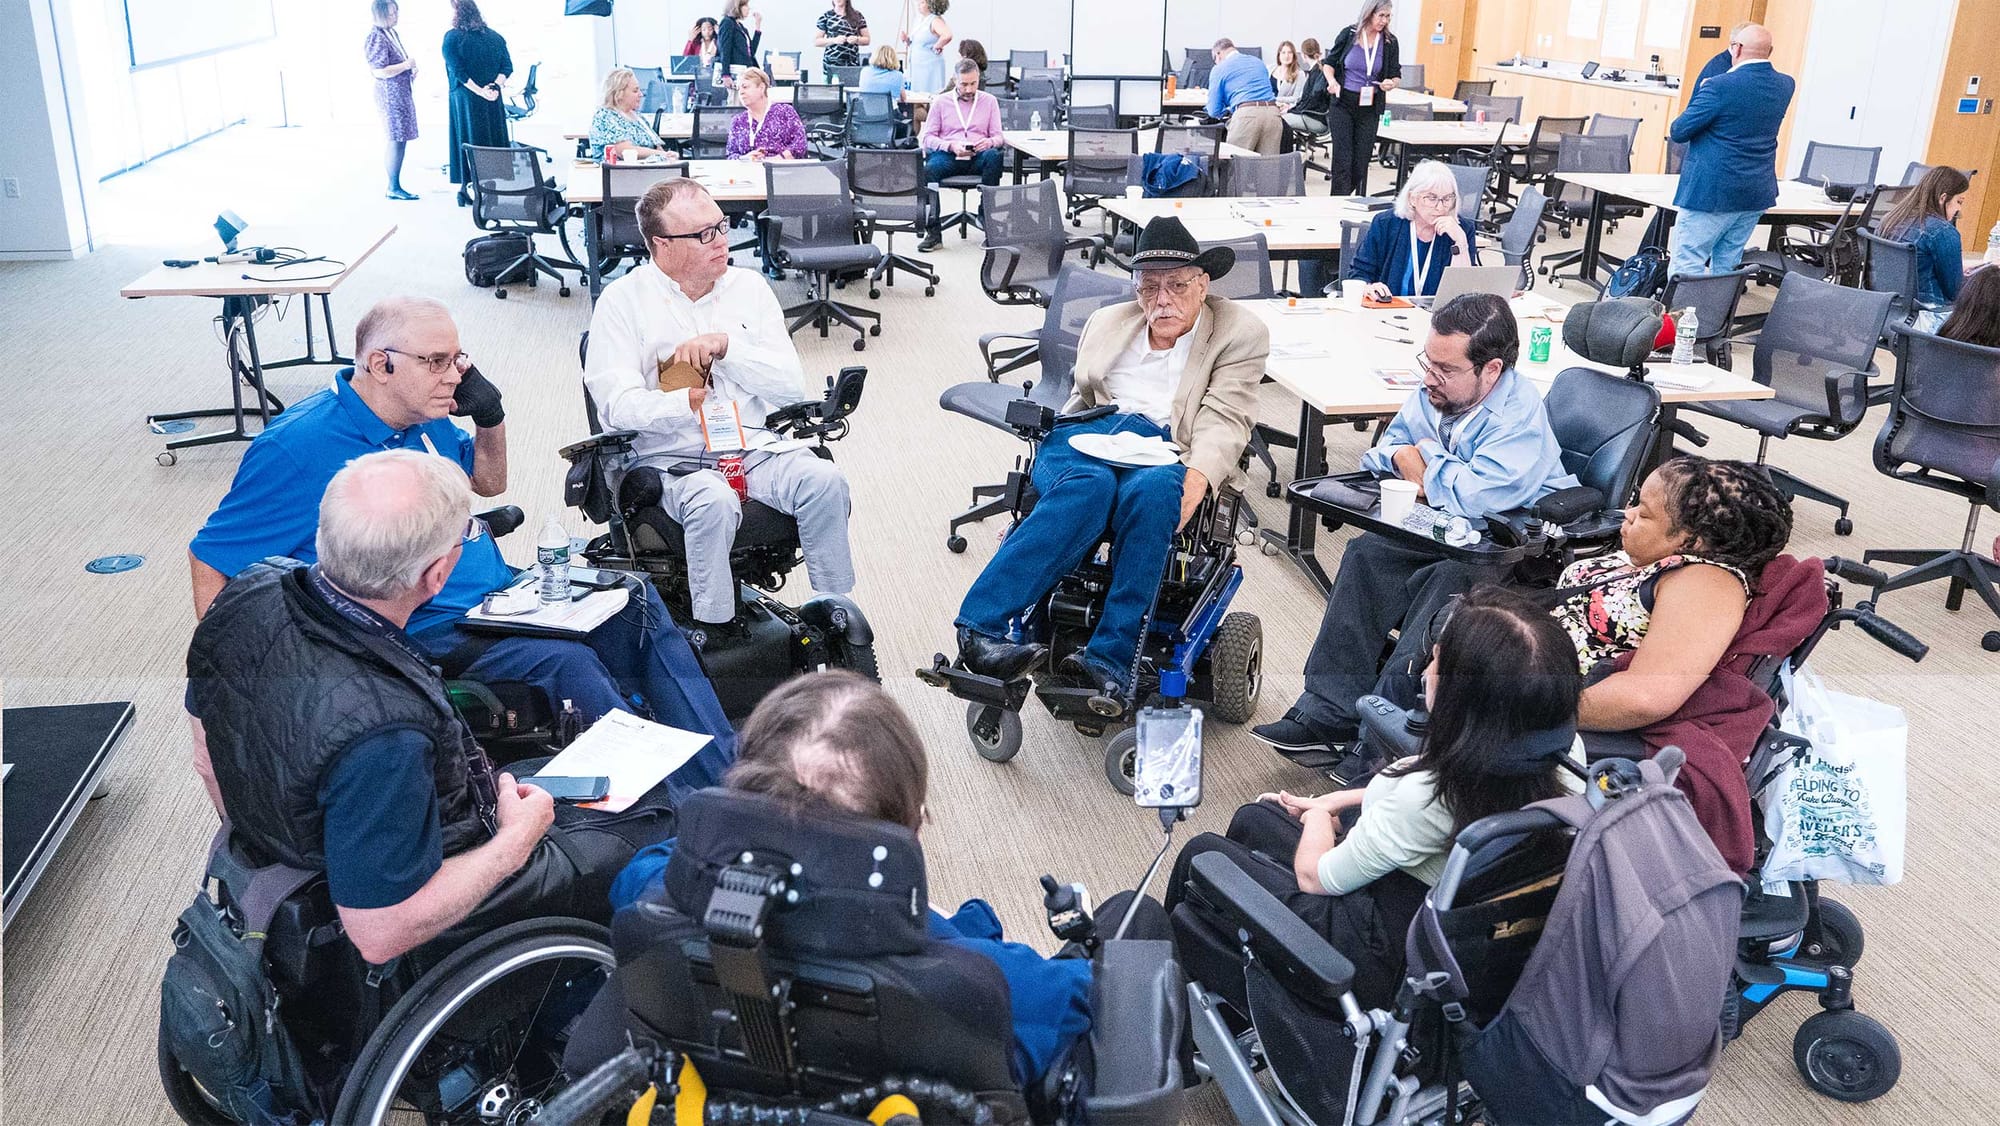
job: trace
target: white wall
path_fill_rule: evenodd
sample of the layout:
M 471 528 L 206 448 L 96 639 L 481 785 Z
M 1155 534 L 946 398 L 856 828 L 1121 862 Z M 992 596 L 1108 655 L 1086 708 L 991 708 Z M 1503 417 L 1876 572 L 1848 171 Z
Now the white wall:
M 1178 67 L 1186 47 L 1206 47 L 1225 35 L 1241 46 L 1261 46 L 1267 64 L 1274 63 L 1278 43 L 1289 40 L 1296 44 L 1309 36 L 1319 40 L 1323 49 L 1329 49 L 1341 28 L 1352 24 L 1359 15 L 1363 0 L 1334 0 L 1330 3 L 1307 0 L 1270 0 L 1252 5 L 1226 0 L 1167 0 L 1167 46 L 1173 62 Z M 1397 37 L 1404 62 L 1415 62 L 1415 38 L 1421 17 L 1419 0 L 1405 0 L 1392 9 L 1391 30 Z
M 1927 147 L 1943 64 L 1948 51 L 1956 0 L 1818 0 L 1814 8 L 1806 53 L 1794 98 L 1786 175 L 1796 175 L 1809 141 L 1883 148 L 1877 176 L 1880 182 L 1897 183 L 1908 161 L 1921 160 Z
M 20 198 L 9 198 L 0 190 L 0 259 L 71 258 L 88 251 L 89 237 L 84 208 L 87 188 L 79 171 L 71 136 L 71 115 L 63 93 L 65 85 L 76 88 L 75 60 L 62 57 L 55 47 L 61 7 L 48 0 L 0 0 L 0 106 L 8 107 L 0 119 L 0 179 L 16 183 Z

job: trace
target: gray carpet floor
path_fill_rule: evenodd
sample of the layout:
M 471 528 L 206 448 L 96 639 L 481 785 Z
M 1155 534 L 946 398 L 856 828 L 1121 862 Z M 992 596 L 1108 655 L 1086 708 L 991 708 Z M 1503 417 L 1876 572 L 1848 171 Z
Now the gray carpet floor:
M 0 667 L 6 706 L 130 698 L 139 715 L 110 770 L 109 794 L 92 805 L 5 936 L 4 1109 L 18 1123 L 172 1122 L 153 1073 L 158 981 L 173 918 L 192 895 L 215 819 L 190 768 L 180 699 L 190 611 L 184 546 L 231 481 L 239 447 L 187 451 L 173 468 L 154 464 L 163 439 L 145 428 L 146 413 L 227 401 L 211 304 L 191 299 L 120 300 L 116 290 L 162 258 L 209 252 L 208 220 L 224 205 L 263 223 L 399 224 L 397 236 L 335 295 L 343 336 L 370 301 L 396 292 L 437 296 L 453 308 L 465 347 L 508 396 L 512 502 L 536 522 L 561 505 L 559 446 L 584 435 L 575 356 L 588 300 L 516 286 L 504 302 L 465 284 L 458 250 L 475 233 L 434 169 L 413 170 L 404 182 L 425 195 L 417 204 L 387 203 L 378 190 L 374 132 L 235 130 L 108 183 L 94 206 L 113 243 L 75 263 L 0 264 L 0 471 L 15 532 L 0 539 Z M 1046 871 L 1107 894 L 1132 884 L 1159 843 L 1155 820 L 1104 784 L 1100 745 L 1027 709 L 1025 750 L 1005 766 L 978 759 L 965 741 L 963 705 L 910 675 L 950 642 L 950 622 L 961 594 L 992 552 L 999 523 L 973 528 L 965 555 L 946 553 L 944 522 L 977 483 L 996 480 L 1021 451 L 1016 440 L 938 410 L 939 391 L 982 372 L 974 341 L 981 332 L 1034 325 L 1037 311 L 996 307 L 979 292 L 977 237 L 930 256 L 945 277 L 934 299 L 906 282 L 870 304 L 884 314 L 883 334 L 857 355 L 846 332 L 796 337 L 813 378 L 858 361 L 871 369 L 866 403 L 836 455 L 853 482 L 859 600 L 877 630 L 886 685 L 920 725 L 932 757 L 931 822 L 924 834 L 937 902 L 988 897 L 1014 936 L 1049 949 L 1034 878 Z M 1898 1033 L 1905 1053 L 1901 1085 L 1876 1105 L 1840 1105 L 1806 1090 L 1790 1062 L 1791 1034 L 1812 1003 L 1794 996 L 1779 1002 L 1724 1053 L 1702 1120 L 1737 1124 L 2000 1119 L 1995 1043 L 2000 1041 L 2000 975 L 1988 962 L 2000 851 L 1990 827 L 2000 788 L 1981 748 L 1993 748 L 1996 657 L 1979 649 L 1985 610 L 1948 614 L 1935 587 L 1891 596 L 1885 610 L 1933 647 L 1923 664 L 1911 666 L 1851 630 L 1829 639 L 1816 663 L 1833 686 L 1903 706 L 1911 725 L 1908 875 L 1897 888 L 1835 889 L 1869 928 L 1856 1001 Z M 1842 443 L 1782 442 L 1773 459 L 1854 500 L 1855 535 L 1836 539 L 1829 510 L 1801 503 L 1794 551 L 1809 555 L 1958 542 L 1966 509 L 1942 494 L 1891 484 L 1869 466 L 1873 421 Z M 1290 563 L 1246 551 L 1238 607 L 1262 618 L 1267 676 L 1257 720 L 1276 718 L 1293 698 L 1322 601 Z M 1221 829 L 1236 805 L 1267 789 L 1316 785 L 1232 726 L 1210 730 L 1206 802 L 1182 834 Z M 302 343 L 299 306 L 273 310 L 258 327 L 265 356 L 285 355 Z M 271 381 L 288 400 L 325 384 L 328 369 L 291 369 Z M 85 574 L 83 563 L 112 552 L 145 555 L 143 568 L 113 577 Z M 1711 454 L 1750 456 L 1755 446 L 1743 433 L 1711 424 Z M 1340 428 L 1330 434 L 1333 463 L 1351 464 L 1366 436 Z M 1288 426 L 1297 407 L 1267 387 L 1263 416 Z M 1211 1090 L 1192 1103 L 1191 1122 L 1228 1118 Z M 1283 505 L 1253 494 L 1266 526 L 1283 524 Z M 1348 533 L 1321 538 L 1329 567 Z M 1609 245 L 1627 249 L 1639 232 L 1627 223 Z M 527 542 L 504 545 L 519 564 L 532 552 Z M 778 284 L 788 304 L 801 293 L 796 279 Z

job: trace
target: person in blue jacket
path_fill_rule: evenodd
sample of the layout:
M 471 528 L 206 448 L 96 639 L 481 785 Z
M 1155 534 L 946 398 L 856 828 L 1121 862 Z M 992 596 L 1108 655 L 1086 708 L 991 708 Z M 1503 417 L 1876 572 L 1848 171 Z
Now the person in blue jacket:
M 1670 141 L 1688 145 L 1674 201 L 1679 213 L 1670 240 L 1670 273 L 1675 276 L 1731 272 L 1737 267 L 1751 232 L 1777 197 L 1776 151 L 1778 134 L 1795 89 L 1795 80 L 1776 71 L 1769 62 L 1773 42 L 1767 29 L 1753 22 L 1736 30 L 1728 48 L 1735 61 L 1729 71 L 1700 82 L 1683 113 L 1670 125 Z
M 1960 170 L 1943 165 L 1932 168 L 1883 218 L 1878 229 L 1883 237 L 1913 244 L 1917 261 L 1915 304 L 1910 320 L 1921 331 L 1937 332 L 1951 312 L 1965 278 L 1963 241 L 1955 224 L 1962 213 L 1971 180 Z
M 1395 296 L 1433 295 L 1448 265 L 1479 264 L 1474 225 L 1460 216 L 1457 181 L 1449 167 L 1437 161 L 1420 161 L 1406 180 L 1392 209 L 1376 215 L 1344 270 L 1342 279 L 1361 282 L 1366 296 L 1380 300 Z M 1309 258 L 1301 262 L 1301 283 L 1308 295 L 1316 296 L 1325 291 L 1324 263 Z
M 852 672 L 836 670 L 792 678 L 765 697 L 742 726 L 738 761 L 723 781 L 728 789 L 764 795 L 803 811 L 892 822 L 920 834 L 927 820 L 927 755 L 911 720 L 879 684 Z M 1006 940 L 994 909 L 982 899 L 969 899 L 948 916 L 933 905 L 928 914 L 929 938 L 973 950 L 994 962 L 1008 986 L 1014 1037 L 1011 1070 L 1024 1087 L 1036 1086 L 1089 1029 L 1093 962 L 1072 945 L 1051 959 L 1028 945 Z M 1154 899 L 1122 892 L 1106 900 L 1096 913 L 1104 938 L 1112 937 L 1129 908 L 1134 914 L 1124 938 L 1166 940 L 1172 933 L 1164 908 Z M 610 893 L 613 907 L 620 910 L 646 896 L 664 894 L 663 877 L 675 843 L 670 841 L 643 849 L 615 880 Z

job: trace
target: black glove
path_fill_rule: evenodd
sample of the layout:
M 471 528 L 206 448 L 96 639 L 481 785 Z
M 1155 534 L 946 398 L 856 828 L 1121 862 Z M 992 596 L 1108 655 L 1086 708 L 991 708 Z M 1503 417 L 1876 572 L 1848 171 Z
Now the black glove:
M 462 374 L 454 395 L 454 405 L 450 413 L 460 417 L 470 416 L 477 428 L 490 428 L 502 423 L 505 416 L 501 393 L 498 388 L 482 375 L 476 366 L 469 366 Z

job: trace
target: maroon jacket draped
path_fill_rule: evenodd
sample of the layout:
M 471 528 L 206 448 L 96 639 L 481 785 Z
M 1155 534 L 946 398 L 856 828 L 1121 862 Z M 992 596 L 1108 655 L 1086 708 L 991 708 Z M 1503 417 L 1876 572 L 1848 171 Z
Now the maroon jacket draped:
M 1654 753 L 1666 746 L 1679 746 L 1688 757 L 1676 780 L 1730 868 L 1739 875 L 1747 873 L 1754 861 L 1753 811 L 1743 768 L 1775 709 L 1765 689 L 1744 675 L 1759 658 L 1784 655 L 1799 647 L 1829 610 L 1821 561 L 1781 555 L 1768 564 L 1757 580 L 1741 626 L 1719 665 L 1674 715 L 1636 733 Z M 1615 660 L 1615 672 L 1628 669 L 1634 653 L 1628 651 Z

